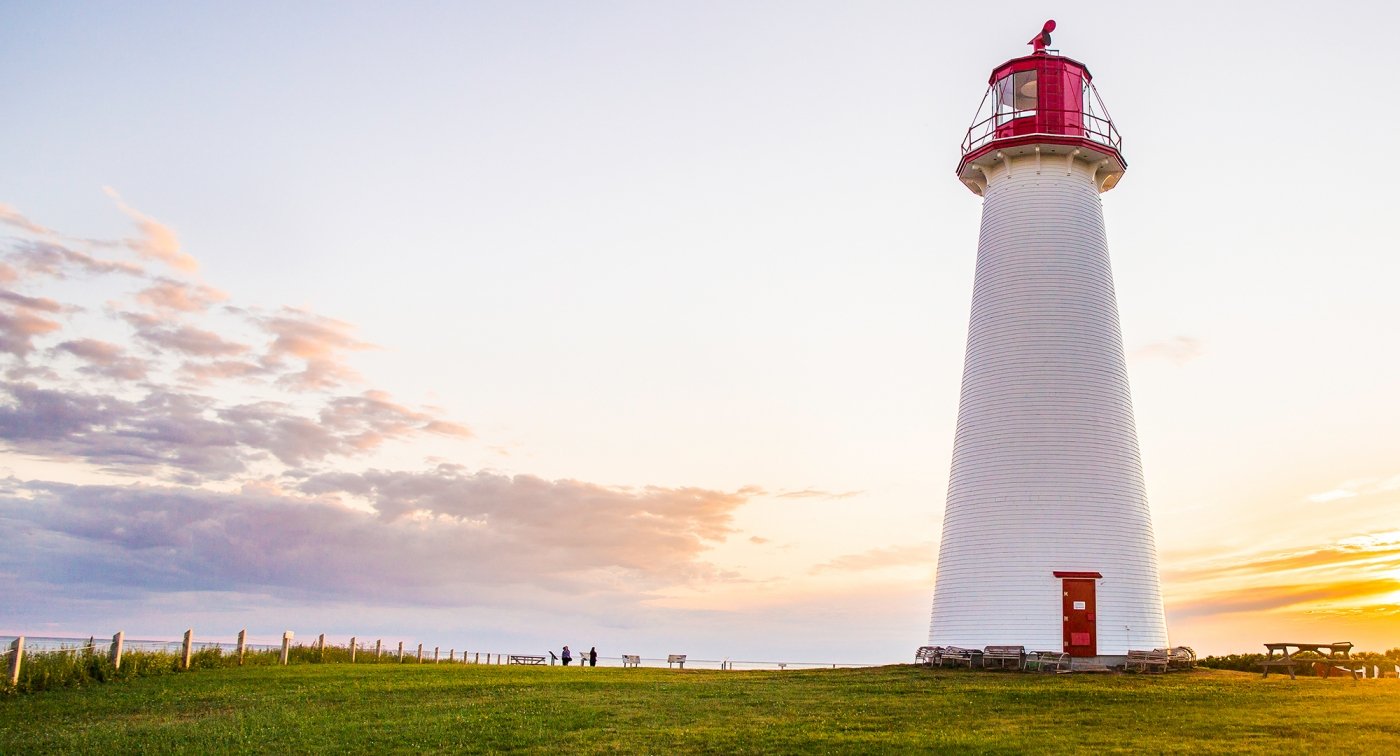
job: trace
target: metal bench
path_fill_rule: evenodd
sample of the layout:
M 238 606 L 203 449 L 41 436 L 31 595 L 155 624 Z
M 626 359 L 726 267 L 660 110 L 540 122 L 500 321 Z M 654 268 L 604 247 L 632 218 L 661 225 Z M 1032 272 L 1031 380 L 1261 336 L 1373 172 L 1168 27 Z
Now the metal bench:
M 972 669 L 983 651 L 976 649 L 969 649 L 953 646 L 949 646 L 944 648 L 939 657 L 939 666 L 953 666 L 964 665 Z
M 1004 669 L 1021 669 L 1025 656 L 1024 646 L 986 646 L 981 657 L 983 668 L 990 668 L 994 666 Z
M 1155 649 L 1155 651 L 1168 654 L 1169 658 L 1169 669 L 1192 669 L 1195 667 L 1197 658 L 1194 650 L 1189 647 L 1181 646 L 1168 649 Z
M 1135 670 L 1141 672 L 1166 672 L 1171 662 L 1170 651 L 1160 649 L 1151 651 L 1143 650 L 1129 650 L 1124 670 Z
M 683 670 L 687 655 L 683 654 L 670 654 L 667 659 L 668 667 L 669 669 L 673 664 L 678 666 Z
M 914 662 L 916 665 L 933 666 L 939 664 L 939 656 L 944 648 L 937 646 L 922 646 L 917 649 Z
M 547 657 L 543 656 L 513 654 L 508 656 L 508 665 L 545 665 Z
M 623 668 L 638 668 L 640 664 L 640 655 L 634 655 L 624 654 L 622 656 Z
M 1069 654 L 1062 651 L 1035 651 L 1027 654 L 1024 663 L 1024 668 L 1029 671 L 1033 669 L 1037 671 L 1053 671 L 1058 672 L 1071 670 L 1071 664 Z

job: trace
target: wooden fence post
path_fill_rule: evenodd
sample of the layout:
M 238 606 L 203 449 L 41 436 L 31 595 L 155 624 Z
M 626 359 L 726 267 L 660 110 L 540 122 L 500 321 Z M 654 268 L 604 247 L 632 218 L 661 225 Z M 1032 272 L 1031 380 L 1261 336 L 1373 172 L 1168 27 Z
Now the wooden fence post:
M 245 629 L 241 629 L 237 637 L 237 649 L 238 665 L 243 667 L 246 650 L 246 627 Z
M 375 653 L 376 659 L 381 658 L 381 651 L 382 639 L 377 639 L 375 646 Z
M 289 653 L 291 642 L 294 636 L 294 631 L 289 630 L 284 632 L 280 658 L 280 664 L 286 667 L 289 663 Z
M 320 661 L 324 661 L 324 652 L 325 636 L 323 632 L 318 638 L 317 645 L 318 658 Z
M 355 661 L 356 653 L 356 644 L 357 638 L 352 636 L 349 643 L 350 660 L 349 660 L 352 665 Z
M 434 650 L 433 659 L 434 663 L 438 663 L 440 661 L 439 656 L 439 647 L 435 647 Z
M 417 647 L 417 662 L 422 664 L 423 658 L 423 644 L 419 643 Z
M 193 633 L 192 628 L 185 630 L 183 638 L 183 642 L 181 660 L 181 669 L 189 669 L 190 665 L 192 649 Z
M 476 652 L 475 654 L 474 661 L 473 663 L 478 664 L 480 664 L 480 652 Z
M 403 662 L 403 642 L 399 640 L 398 645 L 398 662 L 401 663 Z
M 25 639 L 24 636 L 19 636 L 10 644 L 9 681 L 11 687 L 17 686 L 21 667 Z
M 120 668 L 124 642 L 124 631 L 118 631 L 113 637 L 109 654 L 109 658 L 115 670 L 119 670 Z
M 455 648 L 449 650 L 449 663 L 455 662 Z

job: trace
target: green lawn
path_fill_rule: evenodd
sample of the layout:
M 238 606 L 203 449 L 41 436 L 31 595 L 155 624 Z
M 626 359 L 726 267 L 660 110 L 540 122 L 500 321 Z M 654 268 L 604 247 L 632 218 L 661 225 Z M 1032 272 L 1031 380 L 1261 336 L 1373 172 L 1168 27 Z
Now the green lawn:
M 1167 675 L 1055 675 L 929 670 L 905 665 L 867 669 L 771 672 L 441 665 L 310 665 L 210 670 L 0 698 L 0 754 L 71 752 L 528 751 L 724 752 L 1101 751 L 1277 752 L 1279 748 L 1400 753 L 1400 680 L 1301 679 L 1211 670 Z

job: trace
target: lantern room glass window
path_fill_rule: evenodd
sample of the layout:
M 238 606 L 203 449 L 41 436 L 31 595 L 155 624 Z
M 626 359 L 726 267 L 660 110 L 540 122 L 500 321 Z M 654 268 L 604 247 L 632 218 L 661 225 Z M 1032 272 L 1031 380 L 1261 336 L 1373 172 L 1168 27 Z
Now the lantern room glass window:
M 1038 90 L 1037 71 L 1028 70 L 1013 73 L 997 81 L 994 85 L 994 90 L 997 94 L 996 105 L 996 124 L 1000 125 L 1012 119 L 1034 115 L 1036 111 Z

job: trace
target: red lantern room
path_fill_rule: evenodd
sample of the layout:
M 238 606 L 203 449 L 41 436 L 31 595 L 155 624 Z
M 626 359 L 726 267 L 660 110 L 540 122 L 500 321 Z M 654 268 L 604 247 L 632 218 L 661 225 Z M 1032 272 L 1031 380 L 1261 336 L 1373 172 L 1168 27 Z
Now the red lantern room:
M 976 194 L 981 195 L 986 187 L 988 171 L 1001 161 L 1022 155 L 1036 155 L 1043 160 L 1069 161 L 1082 160 L 1096 166 L 1095 179 L 1101 192 L 1113 188 L 1127 167 L 1120 153 L 1121 139 L 1093 85 L 1091 74 L 1085 65 L 1046 48 L 1055 21 L 1048 21 L 1042 32 L 1029 42 L 1035 49 L 1031 55 L 1007 61 L 992 72 L 987 92 L 962 145 L 962 158 L 958 167 L 959 178 Z

